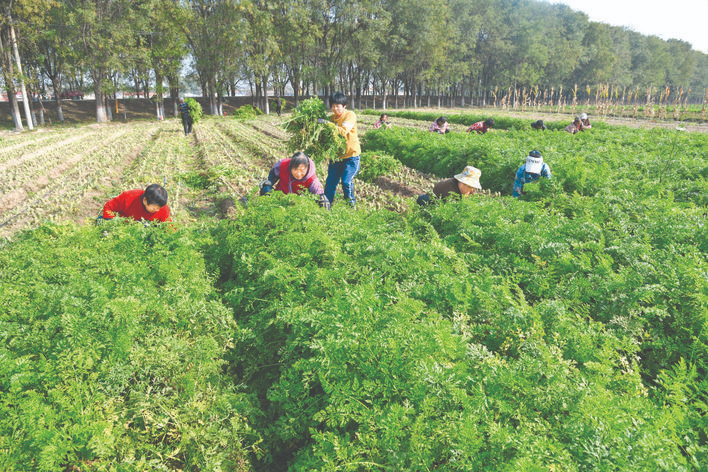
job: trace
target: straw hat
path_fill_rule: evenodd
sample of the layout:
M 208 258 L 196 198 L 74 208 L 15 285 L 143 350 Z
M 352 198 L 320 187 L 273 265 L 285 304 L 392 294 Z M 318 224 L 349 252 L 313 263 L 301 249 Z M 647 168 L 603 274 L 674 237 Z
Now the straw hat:
M 471 187 L 482 190 L 479 180 L 481 176 L 481 171 L 473 166 L 466 166 L 463 172 L 454 176 L 458 181 L 463 183 Z
M 543 166 L 543 159 L 541 154 L 537 151 L 531 151 L 526 159 L 526 164 L 525 171 L 529 173 L 536 174 L 540 174 Z

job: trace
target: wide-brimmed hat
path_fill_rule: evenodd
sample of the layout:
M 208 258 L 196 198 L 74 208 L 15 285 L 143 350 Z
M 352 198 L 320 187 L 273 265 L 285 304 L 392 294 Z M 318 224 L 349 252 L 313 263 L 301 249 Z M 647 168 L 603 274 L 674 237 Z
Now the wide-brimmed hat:
M 526 164 L 525 171 L 531 173 L 536 174 L 540 174 L 543 166 L 543 159 L 541 155 L 538 151 L 531 151 L 526 159 Z
M 479 180 L 482 171 L 472 166 L 466 166 L 463 172 L 454 176 L 458 181 L 463 183 L 471 187 L 482 190 Z

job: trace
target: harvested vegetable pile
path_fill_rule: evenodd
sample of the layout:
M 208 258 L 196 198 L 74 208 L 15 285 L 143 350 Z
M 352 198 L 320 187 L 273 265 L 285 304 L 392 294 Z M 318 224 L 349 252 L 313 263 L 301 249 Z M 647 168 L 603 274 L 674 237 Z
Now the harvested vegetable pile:
M 256 108 L 251 105 L 244 105 L 235 110 L 233 113 L 234 118 L 240 121 L 244 121 L 254 119 L 258 116 L 264 114 L 260 109 Z
M 287 145 L 290 151 L 302 151 L 318 164 L 339 159 L 344 155 L 346 148 L 346 138 L 337 132 L 335 125 L 330 121 L 323 103 L 319 98 L 312 98 L 302 102 L 293 112 L 293 117 L 284 124 L 285 129 L 292 133 Z M 327 123 L 318 123 L 318 119 L 325 119 Z

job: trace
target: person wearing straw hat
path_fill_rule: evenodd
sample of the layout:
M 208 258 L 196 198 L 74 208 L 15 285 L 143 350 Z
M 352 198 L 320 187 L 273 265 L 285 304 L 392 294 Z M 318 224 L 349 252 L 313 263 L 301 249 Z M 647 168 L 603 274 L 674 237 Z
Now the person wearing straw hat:
M 535 150 L 530 152 L 526 159 L 526 162 L 517 170 L 513 188 L 513 197 L 519 197 L 523 192 L 523 188 L 524 184 L 536 181 L 543 177 L 551 180 L 551 172 L 549 166 L 544 162 L 541 153 Z
M 474 195 L 476 191 L 482 189 L 479 180 L 481 176 L 481 171 L 473 166 L 466 166 L 464 170 L 460 173 L 451 178 L 443 180 L 434 185 L 433 192 L 436 198 L 441 199 L 445 199 L 456 194 L 459 198 Z M 427 195 L 419 195 L 417 202 L 420 205 L 425 205 L 430 203 L 430 197 Z

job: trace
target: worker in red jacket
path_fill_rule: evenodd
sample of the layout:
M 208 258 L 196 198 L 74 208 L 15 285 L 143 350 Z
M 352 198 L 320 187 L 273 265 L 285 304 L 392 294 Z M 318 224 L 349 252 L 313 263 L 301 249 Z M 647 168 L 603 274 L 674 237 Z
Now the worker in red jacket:
M 157 184 L 151 184 L 145 190 L 137 189 L 124 192 L 118 196 L 108 201 L 104 206 L 103 213 L 98 220 L 105 219 L 111 219 L 116 216 L 127 218 L 132 218 L 137 221 L 161 221 L 159 222 L 171 221 L 170 211 L 167 202 L 168 197 L 167 192 L 163 187 Z
M 269 173 L 268 179 L 261 184 L 260 195 L 269 195 L 275 185 L 275 190 L 279 190 L 285 194 L 295 193 L 299 194 L 305 188 L 312 194 L 320 196 L 319 206 L 330 210 L 330 203 L 324 193 L 324 190 L 317 176 L 314 161 L 301 151 L 298 151 L 289 158 L 280 160 L 274 164 Z

